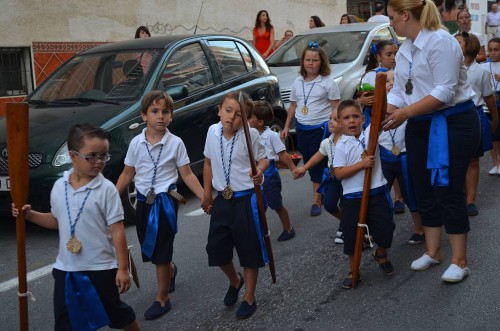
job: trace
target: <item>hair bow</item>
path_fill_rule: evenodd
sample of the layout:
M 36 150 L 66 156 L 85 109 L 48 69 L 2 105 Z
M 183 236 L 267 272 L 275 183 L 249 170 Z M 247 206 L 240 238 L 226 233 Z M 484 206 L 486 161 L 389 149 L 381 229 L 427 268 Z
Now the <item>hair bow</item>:
M 316 42 L 309 42 L 308 47 L 311 48 L 319 48 L 319 44 Z
M 463 37 L 468 38 L 469 37 L 469 33 L 465 31 L 462 31 L 461 34 Z
M 376 44 L 374 43 L 372 43 L 371 46 L 371 53 L 374 55 L 376 55 L 378 51 L 377 48 Z

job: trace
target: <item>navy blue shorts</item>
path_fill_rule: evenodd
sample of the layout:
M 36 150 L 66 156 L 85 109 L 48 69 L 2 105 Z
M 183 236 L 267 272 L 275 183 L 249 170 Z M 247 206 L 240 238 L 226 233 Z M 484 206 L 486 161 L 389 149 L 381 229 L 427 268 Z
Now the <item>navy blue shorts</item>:
M 279 209 L 283 207 L 281 191 L 282 189 L 281 179 L 277 170 L 275 173 L 269 176 L 265 176 L 265 179 L 263 185 L 263 191 L 269 207 L 273 210 Z
M 367 214 L 365 222 L 368 226 L 370 235 L 373 237 L 373 241 L 381 248 L 389 248 L 391 247 L 395 225 L 393 221 L 393 215 L 391 207 L 384 193 L 379 193 L 369 197 Z M 342 209 L 342 224 L 344 239 L 344 253 L 348 255 L 353 255 L 355 246 L 356 234 L 357 233 L 361 202 L 360 198 L 350 199 L 343 197 L 340 205 Z
M 323 197 L 323 203 L 326 211 L 333 215 L 337 213 L 339 209 L 338 205 L 341 198 L 343 194 L 343 189 L 340 181 L 336 179 L 330 179 L 326 187 L 325 193 Z
M 403 198 L 408 207 L 411 212 L 416 212 L 419 210 L 416 206 L 415 195 L 412 183 L 410 178 L 406 179 L 402 168 L 403 166 L 401 161 L 392 163 L 393 162 L 386 162 L 382 161 L 381 163 L 383 174 L 387 181 L 386 187 L 391 190 L 395 180 L 397 178 Z M 407 181 L 411 187 L 407 188 Z
M 312 130 L 301 130 L 296 127 L 297 137 L 297 146 L 303 158 L 304 165 L 306 164 L 311 157 L 317 152 L 318 152 L 321 142 L 324 138 L 324 127 L 320 127 L 320 128 Z M 325 158 L 315 166 L 309 169 L 309 174 L 312 182 L 317 183 L 321 183 L 322 178 L 323 174 L 323 170 L 327 167 L 327 158 Z
M 173 253 L 173 245 L 175 236 L 168 223 L 165 213 L 160 212 L 160 217 L 158 227 L 157 237 L 154 251 L 150 258 L 143 254 L 142 257 L 143 262 L 151 262 L 156 265 L 162 265 L 170 263 L 172 261 Z M 147 230 L 148 219 L 150 211 L 153 205 L 146 204 L 145 202 L 137 201 L 136 214 L 136 229 L 139 241 L 142 248 Z M 172 198 L 176 214 L 177 216 L 178 208 L 178 201 Z
M 136 319 L 136 316 L 133 309 L 125 303 L 121 301 L 115 281 L 117 269 L 109 269 L 111 270 L 93 271 L 83 271 L 89 278 L 96 290 L 111 322 L 108 327 L 115 329 L 122 329 Z M 57 269 L 53 269 L 52 274 L 55 281 L 54 290 L 54 304 L 55 330 L 72 330 L 66 306 L 65 295 L 65 288 L 66 272 Z
M 233 250 L 235 247 L 239 258 L 241 267 L 246 267 L 256 269 L 263 267 L 265 265 L 263 260 L 261 247 L 258 237 L 251 204 L 251 195 L 242 197 L 229 199 L 227 200 L 220 196 L 216 197 L 214 201 L 210 220 L 210 224 L 207 244 L 206 249 L 208 256 L 209 266 L 221 266 L 231 263 L 233 259 Z

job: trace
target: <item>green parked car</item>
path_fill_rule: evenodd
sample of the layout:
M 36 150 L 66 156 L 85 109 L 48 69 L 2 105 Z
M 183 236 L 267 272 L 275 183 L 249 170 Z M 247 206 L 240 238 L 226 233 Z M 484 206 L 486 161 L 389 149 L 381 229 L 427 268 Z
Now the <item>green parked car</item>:
M 111 132 L 110 157 L 103 174 L 115 183 L 123 168 L 123 162 L 130 140 L 142 131 L 145 125 L 140 116 L 140 102 L 146 93 L 154 89 L 166 90 L 175 100 L 174 120 L 168 129 L 184 141 L 195 173 L 201 175 L 203 164 L 203 150 L 208 127 L 218 121 L 217 106 L 228 91 L 243 90 L 255 100 L 265 100 L 271 103 L 275 112 L 275 120 L 271 125 L 277 132 L 281 129 L 286 118 L 286 111 L 282 102 L 277 78 L 269 70 L 266 64 L 254 48 L 246 41 L 236 37 L 220 35 L 191 35 L 146 38 L 107 44 L 79 53 L 65 63 L 50 76 L 26 99 L 30 106 L 29 139 L 30 192 L 28 200 L 36 210 L 49 211 L 51 186 L 71 165 L 66 142 L 67 131 L 73 123 L 91 122 Z M 10 213 L 10 183 L 8 175 L 8 158 L 5 133 L 5 116 L 0 121 L 0 212 Z M 136 192 L 132 184 L 123 199 L 126 220 L 134 220 Z

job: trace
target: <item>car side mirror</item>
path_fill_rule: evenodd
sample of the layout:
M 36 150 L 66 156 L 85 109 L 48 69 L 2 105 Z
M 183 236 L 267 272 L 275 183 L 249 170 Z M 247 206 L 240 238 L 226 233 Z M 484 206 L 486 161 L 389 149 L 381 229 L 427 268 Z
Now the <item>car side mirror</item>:
M 187 98 L 189 93 L 186 85 L 178 84 L 180 85 L 173 85 L 166 88 L 165 87 L 165 92 L 169 94 L 172 98 L 175 101 Z

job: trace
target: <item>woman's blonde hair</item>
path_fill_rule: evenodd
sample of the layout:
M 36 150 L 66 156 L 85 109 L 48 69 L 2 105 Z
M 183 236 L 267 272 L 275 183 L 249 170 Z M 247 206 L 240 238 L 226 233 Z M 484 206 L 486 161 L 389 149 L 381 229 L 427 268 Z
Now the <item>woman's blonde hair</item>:
M 420 23 L 421 27 L 433 31 L 444 28 L 441 22 L 441 18 L 438 10 L 436 6 L 432 0 L 390 0 L 388 3 L 388 7 L 390 7 L 394 10 L 401 13 L 406 10 L 412 14 Z

